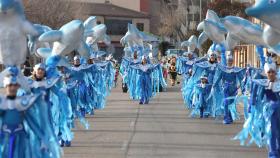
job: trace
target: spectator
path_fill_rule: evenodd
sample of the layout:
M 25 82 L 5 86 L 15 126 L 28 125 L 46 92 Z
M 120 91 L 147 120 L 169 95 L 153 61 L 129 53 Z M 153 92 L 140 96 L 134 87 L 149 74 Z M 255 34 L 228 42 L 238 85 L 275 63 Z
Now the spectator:
M 174 86 L 176 82 L 177 78 L 176 63 L 173 63 L 172 61 L 170 68 L 169 66 L 169 70 L 171 81 L 171 85 Z
M 28 76 L 27 77 L 32 75 L 31 70 L 32 69 L 30 64 L 29 61 L 29 57 L 27 57 L 25 63 L 23 65 L 23 72 L 24 76 Z
M 162 65 L 163 72 L 163 76 L 166 82 L 168 75 L 168 65 L 166 60 L 163 60 Z

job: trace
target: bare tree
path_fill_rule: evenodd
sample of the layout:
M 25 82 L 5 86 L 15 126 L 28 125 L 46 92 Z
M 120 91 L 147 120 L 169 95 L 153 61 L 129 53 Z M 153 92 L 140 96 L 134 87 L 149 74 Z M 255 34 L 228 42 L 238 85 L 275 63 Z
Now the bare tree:
M 199 19 L 195 19 L 194 15 L 193 13 L 191 17 L 188 17 L 189 10 L 189 6 L 190 6 L 194 5 L 192 1 L 180 1 L 180 3 L 178 7 L 176 7 L 170 3 L 172 1 L 161 0 L 162 5 L 161 6 L 161 25 L 159 29 L 159 31 L 160 35 L 170 37 L 177 40 L 178 41 L 182 41 L 186 40 L 192 35 L 198 35 L 198 33 L 195 29 L 191 28 L 191 24 L 190 21 L 195 21 Z M 186 19 L 189 18 L 191 19 Z
M 239 16 L 244 18 L 248 18 L 248 17 L 245 12 L 246 6 L 249 4 L 239 2 L 237 1 L 232 2 L 231 0 L 215 0 L 211 2 L 204 8 L 204 14 L 206 15 L 208 9 L 214 10 L 220 17 L 229 16 L 227 15 Z
M 44 24 L 45 25 L 49 26 L 54 29 L 56 29 L 60 27 L 64 24 L 80 16 L 82 4 L 78 5 L 80 3 L 73 3 L 69 1 L 65 0 L 25 0 L 24 2 L 25 8 L 25 12 L 28 20 L 29 20 L 34 23 Z
M 159 29 L 159 34 L 163 36 L 167 36 L 173 38 L 179 38 L 179 40 L 187 38 L 186 37 L 186 35 L 183 31 L 182 33 L 181 24 L 184 23 L 184 16 L 178 12 L 177 8 L 170 4 L 165 1 L 167 0 L 161 0 L 161 25 Z

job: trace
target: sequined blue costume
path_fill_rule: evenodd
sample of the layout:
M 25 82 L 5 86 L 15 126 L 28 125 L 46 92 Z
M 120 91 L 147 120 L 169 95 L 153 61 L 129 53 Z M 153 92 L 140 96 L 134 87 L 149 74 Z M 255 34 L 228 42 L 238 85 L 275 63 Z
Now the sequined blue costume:
M 155 95 L 159 90 L 160 85 L 166 86 L 166 84 L 163 78 L 162 70 L 159 64 L 154 65 L 150 64 L 142 65 L 143 64 L 140 64 L 136 65 L 130 65 L 127 76 L 127 82 L 129 89 L 130 98 L 140 100 L 140 104 L 148 104 L 151 97 Z
M 235 67 L 228 67 L 220 65 L 217 70 L 213 85 L 213 86 L 215 90 L 216 94 L 222 91 L 224 95 L 223 107 L 216 107 L 216 112 L 222 109 L 224 109 L 224 123 L 227 124 L 231 124 L 234 120 L 238 118 L 238 116 L 235 104 L 234 105 L 234 100 L 229 98 L 236 96 L 238 91 L 238 81 L 241 88 L 242 89 L 244 89 L 242 83 L 243 77 L 245 72 L 243 71 L 246 69 L 242 69 Z M 222 84 L 222 90 L 220 89 Z

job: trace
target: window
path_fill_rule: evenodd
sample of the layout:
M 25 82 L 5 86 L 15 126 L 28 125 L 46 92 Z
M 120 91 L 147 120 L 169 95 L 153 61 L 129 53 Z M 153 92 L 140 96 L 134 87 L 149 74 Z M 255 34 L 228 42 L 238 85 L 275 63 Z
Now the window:
M 144 23 L 137 23 L 136 26 L 137 27 L 139 31 L 144 31 Z
M 107 27 L 107 33 L 110 35 L 124 35 L 127 31 L 127 29 L 128 23 L 132 23 L 132 20 L 127 20 L 111 19 L 105 19 L 105 22 L 104 22 Z

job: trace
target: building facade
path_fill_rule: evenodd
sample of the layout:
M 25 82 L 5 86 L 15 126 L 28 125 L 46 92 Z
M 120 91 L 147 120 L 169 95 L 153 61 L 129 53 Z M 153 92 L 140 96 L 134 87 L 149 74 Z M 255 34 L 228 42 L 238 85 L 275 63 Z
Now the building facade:
M 141 1 L 143 0 L 70 0 L 72 1 L 88 3 L 105 4 L 110 4 L 125 8 L 139 12 L 141 11 Z
M 239 44 L 241 45 L 237 46 L 233 52 L 234 52 L 235 62 L 235 66 L 244 67 L 246 67 L 246 65 L 250 65 L 256 67 L 260 67 L 260 60 L 256 52 L 256 46 L 251 44 Z M 251 18 L 250 21 L 261 26 L 263 28 L 265 27 L 265 23 L 255 18 Z M 244 3 L 248 3 L 246 4 L 250 5 L 254 3 L 254 0 L 235 0 Z M 280 59 L 278 56 L 276 59 L 276 63 L 278 66 L 279 68 L 280 64 Z M 265 56 L 268 50 L 265 48 L 264 47 L 264 49 Z
M 150 17 L 148 13 L 148 0 L 90 0 L 74 0 L 72 3 L 75 5 L 82 5 L 82 10 L 81 17 L 77 17 L 84 20 L 90 16 L 97 16 L 97 23 L 101 24 L 105 24 L 107 27 L 107 33 L 110 37 L 112 42 L 110 47 L 108 47 L 103 43 L 99 43 L 99 47 L 103 50 L 106 50 L 112 52 L 114 56 L 119 61 L 123 55 L 123 47 L 120 43 L 121 38 L 126 34 L 127 30 L 128 23 L 134 24 L 140 31 L 150 32 Z
M 189 31 L 196 30 L 197 26 L 203 19 L 203 10 L 209 1 L 210 0 L 178 0 L 178 11 L 185 19 L 183 20 L 182 27 L 186 33 Z

